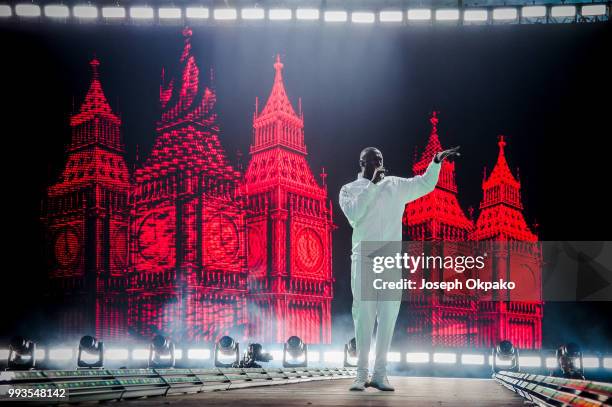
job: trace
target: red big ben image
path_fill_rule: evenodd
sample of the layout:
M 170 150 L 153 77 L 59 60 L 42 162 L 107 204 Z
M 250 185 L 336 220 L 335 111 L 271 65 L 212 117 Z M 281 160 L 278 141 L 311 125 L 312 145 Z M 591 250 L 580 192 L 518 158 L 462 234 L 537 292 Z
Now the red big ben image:
M 332 286 L 331 252 L 332 212 L 325 184 L 315 180 L 306 158 L 303 113 L 296 113 L 284 88 L 280 56 L 274 64 L 275 75 L 270 96 L 263 110 L 254 114 L 250 164 L 244 174 L 231 165 L 221 143 L 216 109 L 216 93 L 192 51 L 192 30 L 184 29 L 184 47 L 179 60 L 179 75 L 170 79 L 163 74 L 160 89 L 161 118 L 156 123 L 157 135 L 151 152 L 131 176 L 125 163 L 120 138 L 120 119 L 112 111 L 104 95 L 98 72 L 99 60 L 92 60 L 93 79 L 80 113 L 72 118 L 73 141 L 68 150 L 68 161 L 60 182 L 49 188 L 45 219 L 52 243 L 50 258 L 54 291 L 62 305 L 61 335 L 76 336 L 89 331 L 102 338 L 147 340 L 154 334 L 162 334 L 187 343 L 212 342 L 225 335 L 279 343 L 296 334 L 309 343 L 330 343 Z

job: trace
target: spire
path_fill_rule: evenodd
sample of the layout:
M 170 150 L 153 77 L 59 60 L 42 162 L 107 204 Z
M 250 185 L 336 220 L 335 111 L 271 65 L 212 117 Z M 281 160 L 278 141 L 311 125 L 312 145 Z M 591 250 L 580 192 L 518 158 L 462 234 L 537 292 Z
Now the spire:
M 510 169 L 506 158 L 505 151 L 506 142 L 504 135 L 500 135 L 498 138 L 498 143 L 499 149 L 497 161 L 488 179 L 483 183 L 485 188 L 492 185 L 501 183 L 509 185 L 515 188 L 520 188 L 520 184 L 516 178 L 513 175 Z
M 435 154 L 442 150 L 441 144 L 439 140 L 438 131 L 438 121 L 439 123 L 438 115 L 439 111 L 432 111 L 429 121 L 431 125 L 431 129 L 430 134 L 427 145 L 421 156 L 420 160 L 415 162 L 412 170 L 416 173 L 420 173 L 425 171 L 425 170 L 432 160 Z
M 274 82 L 268 99 L 261 113 L 259 113 L 259 103 L 256 98 L 256 104 L 253 123 L 254 134 L 251 152 L 257 151 L 263 149 L 276 147 L 281 145 L 301 153 L 306 154 L 306 147 L 304 141 L 304 135 L 303 131 L 304 123 L 301 113 L 301 102 L 299 103 L 300 117 L 296 114 L 288 97 L 285 88 L 282 75 L 282 70 L 284 66 L 280 59 L 280 55 L 277 54 L 273 65 L 275 72 Z
M 89 89 L 82 104 L 81 103 L 80 112 L 71 117 L 71 126 L 77 126 L 95 117 L 93 116 L 103 117 L 115 124 L 120 125 L 120 120 L 113 112 L 103 92 L 99 76 L 99 70 L 100 62 L 95 56 L 90 62 L 92 77 Z
M 498 136 L 498 143 L 499 149 L 497 161 L 493 169 L 487 179 L 485 172 L 483 182 L 484 198 L 480 208 L 499 203 L 504 203 L 518 208 L 522 208 L 520 196 L 520 183 L 513 175 L 509 167 L 505 154 L 506 141 L 504 135 Z
M 207 80 L 213 81 L 214 76 L 212 68 L 200 77 L 200 68 L 193 53 L 192 40 L 193 33 L 190 27 L 185 27 L 182 32 L 184 44 L 179 60 L 179 74 L 173 77 L 169 82 L 165 70 L 162 75 L 162 86 L 160 90 L 160 103 L 162 107 L 162 116 L 158 126 L 158 130 L 170 126 L 178 125 L 187 121 L 204 125 L 214 125 L 214 107 L 216 100 L 215 92 L 210 84 L 204 85 Z
M 282 113 L 298 118 L 288 98 L 285 88 L 282 75 L 282 70 L 284 66 L 280 59 L 280 55 L 277 53 L 274 65 L 275 75 L 273 87 L 267 102 L 260 116 Z
M 515 178 L 510 170 L 505 153 L 506 141 L 504 135 L 499 135 L 498 140 L 499 151 L 496 164 L 488 176 L 484 172 L 483 191 L 483 199 L 480 205 L 481 212 L 477 221 L 473 238 L 477 240 L 487 239 L 502 240 L 513 239 L 527 241 L 537 241 L 537 236 L 532 233 L 524 218 L 521 197 L 520 182 Z
M 433 239 L 438 240 L 465 240 L 473 227 L 472 219 L 467 218 L 457 198 L 458 191 L 455 178 L 455 162 L 444 161 L 441 165 L 439 178 L 435 188 L 432 192 L 417 200 L 409 203 L 406 207 L 403 219 L 405 236 L 411 240 Z M 427 144 L 419 159 L 413 166 L 413 174 L 418 175 L 423 174 L 431 164 L 435 154 L 443 149 L 439 140 L 438 129 L 439 120 L 437 111 L 433 111 L 429 119 L 431 129 Z M 416 150 L 413 155 L 417 156 Z

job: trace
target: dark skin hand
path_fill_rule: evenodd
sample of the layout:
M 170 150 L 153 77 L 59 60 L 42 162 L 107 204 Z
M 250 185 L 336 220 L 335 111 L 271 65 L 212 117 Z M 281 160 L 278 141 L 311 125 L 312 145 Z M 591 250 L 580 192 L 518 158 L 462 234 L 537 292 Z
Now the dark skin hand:
M 443 161 L 448 158 L 453 158 L 458 157 L 461 155 L 458 151 L 460 147 L 461 146 L 457 146 L 440 152 L 438 152 L 434 157 L 434 162 L 439 163 Z
M 383 157 L 381 151 L 373 147 L 368 147 L 361 152 L 360 157 L 360 165 L 362 169 L 362 173 L 363 177 L 369 179 L 375 184 L 381 181 L 384 177 L 387 171 L 383 165 Z M 460 156 L 459 150 L 460 146 L 458 146 L 438 152 L 434 157 L 434 162 L 439 163 L 448 158 L 454 158 Z

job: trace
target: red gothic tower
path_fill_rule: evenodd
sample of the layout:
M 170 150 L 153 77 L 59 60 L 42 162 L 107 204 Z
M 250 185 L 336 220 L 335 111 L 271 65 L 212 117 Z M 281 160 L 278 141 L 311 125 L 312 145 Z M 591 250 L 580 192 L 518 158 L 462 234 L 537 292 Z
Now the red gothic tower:
M 497 242 L 490 246 L 493 254 L 487 265 L 487 279 L 496 280 L 500 278 L 515 282 L 517 287 L 512 293 L 502 293 L 488 301 L 479 301 L 478 342 L 480 346 L 493 346 L 501 340 L 507 339 L 520 348 L 539 349 L 542 341 L 541 324 L 543 313 L 543 303 L 541 299 L 541 273 L 542 261 L 536 235 L 531 232 L 523 216 L 520 187 L 520 181 L 513 176 L 506 160 L 504 136 L 499 136 L 499 153 L 496 165 L 488 178 L 483 179 L 483 199 L 480 206 L 480 213 L 472 236 L 474 240 L 492 241 Z M 516 298 L 526 301 L 508 301 Z
M 190 29 L 184 29 L 185 42 L 180 61 L 180 75 L 160 87 L 161 119 L 157 125 L 157 137 L 151 153 L 142 167 L 135 174 L 136 186 L 132 197 L 133 215 L 129 323 L 131 331 L 148 339 L 151 333 L 160 332 L 172 335 L 175 340 L 192 341 L 213 341 L 225 334 L 242 335 L 246 316 L 245 297 L 247 284 L 246 273 L 246 231 L 240 173 L 232 168 L 220 143 L 215 107 L 216 99 L 215 91 L 203 83 L 200 69 L 192 52 Z
M 473 222 L 467 218 L 459 204 L 457 197 L 458 192 L 455 177 L 455 162 L 443 161 L 438 183 L 433 191 L 421 198 L 406 205 L 403 219 L 404 227 L 404 240 L 434 242 L 432 246 L 412 247 L 419 255 L 422 250 L 444 250 L 438 255 L 459 255 L 464 249 L 460 243 L 467 240 L 473 228 Z M 409 342 L 429 346 L 468 346 L 473 344 L 476 332 L 475 321 L 476 306 L 472 299 L 461 296 L 438 295 L 438 293 L 425 292 L 410 296 L 404 320 Z M 438 121 L 437 112 L 433 112 L 430 121 L 432 127 L 427 146 L 419 159 L 413 165 L 413 175 L 419 175 L 424 173 L 436 153 L 443 150 L 438 135 Z M 427 279 L 438 280 L 448 278 L 465 278 L 467 273 L 461 274 L 451 272 L 446 275 L 439 270 L 431 270 L 432 275 Z M 439 242 L 446 242 L 438 246 Z
M 315 179 L 306 160 L 307 151 L 304 141 L 304 121 L 300 103 L 299 115 L 295 113 L 286 93 L 282 76 L 283 65 L 278 55 L 274 64 L 275 76 L 271 93 L 263 110 L 259 113 L 257 103 L 253 123 L 253 140 L 250 150 L 251 158 L 245 177 L 248 199 L 248 242 L 250 337 L 265 342 L 284 342 L 292 335 L 298 335 L 307 343 L 331 343 L 331 308 L 332 290 L 331 233 L 334 227 L 325 184 L 321 187 Z
M 119 338 L 124 331 L 125 323 L 124 312 L 126 301 L 124 295 L 128 245 L 128 206 L 129 176 L 125 161 L 120 132 L 121 120 L 112 111 L 103 92 L 98 73 L 99 61 L 94 58 L 90 63 L 93 73 L 89 89 L 78 113 L 71 117 L 70 124 L 72 131 L 71 143 L 67 148 L 66 164 L 58 182 L 48 188 L 43 221 L 47 224 L 52 291 L 62 306 L 60 314 L 60 331 L 64 338 L 89 334 L 108 339 Z

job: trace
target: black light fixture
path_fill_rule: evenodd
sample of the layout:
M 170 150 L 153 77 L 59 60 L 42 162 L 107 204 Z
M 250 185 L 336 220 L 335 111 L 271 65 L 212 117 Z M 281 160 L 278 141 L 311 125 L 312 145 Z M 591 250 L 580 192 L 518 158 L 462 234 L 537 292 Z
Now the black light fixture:
M 219 340 L 215 345 L 214 357 L 214 361 L 215 367 L 231 367 L 234 365 L 238 365 L 240 357 L 239 354 L 239 344 L 232 337 L 228 336 L 222 336 Z M 229 356 L 233 356 L 233 360 L 229 362 L 224 362 L 220 359 L 222 355 L 226 360 Z
M 261 344 L 257 343 L 250 343 L 247 348 L 243 356 L 243 359 L 237 364 L 233 365 L 233 367 L 248 368 L 262 368 L 257 362 L 269 362 L 273 360 L 273 356 L 269 352 L 264 352 Z
M 290 367 L 307 367 L 308 363 L 308 348 L 306 344 L 297 336 L 291 336 L 284 345 L 283 354 L 283 367 L 289 368 Z
M 344 354 L 343 367 L 357 367 L 356 361 L 352 363 L 351 360 L 356 360 L 357 358 L 356 340 L 354 337 L 345 344 L 344 349 Z
M 584 380 L 583 354 L 579 346 L 575 343 L 569 343 L 559 347 L 556 352 L 556 358 L 563 377 L 571 379 L 579 379 Z
M 7 363 L 7 370 L 30 370 L 35 367 L 36 359 L 35 355 L 36 351 L 36 343 L 21 336 L 16 336 L 11 339 L 9 346 L 9 351 Z
M 153 338 L 149 347 L 149 355 L 148 366 L 151 368 L 174 368 L 175 364 L 175 344 L 168 338 L 161 335 L 155 335 Z
M 493 372 L 496 373 L 502 370 L 518 372 L 520 370 L 519 357 L 519 350 L 513 346 L 511 342 L 507 340 L 503 340 L 492 350 L 491 359 L 491 363 Z M 498 365 L 499 362 L 504 362 L 501 369 Z
M 87 335 L 82 337 L 79 343 L 77 363 L 77 368 L 86 368 L 90 369 L 95 368 L 102 368 L 104 360 L 104 346 L 103 342 L 98 340 L 92 336 Z M 85 360 L 85 355 L 90 356 L 94 361 Z

